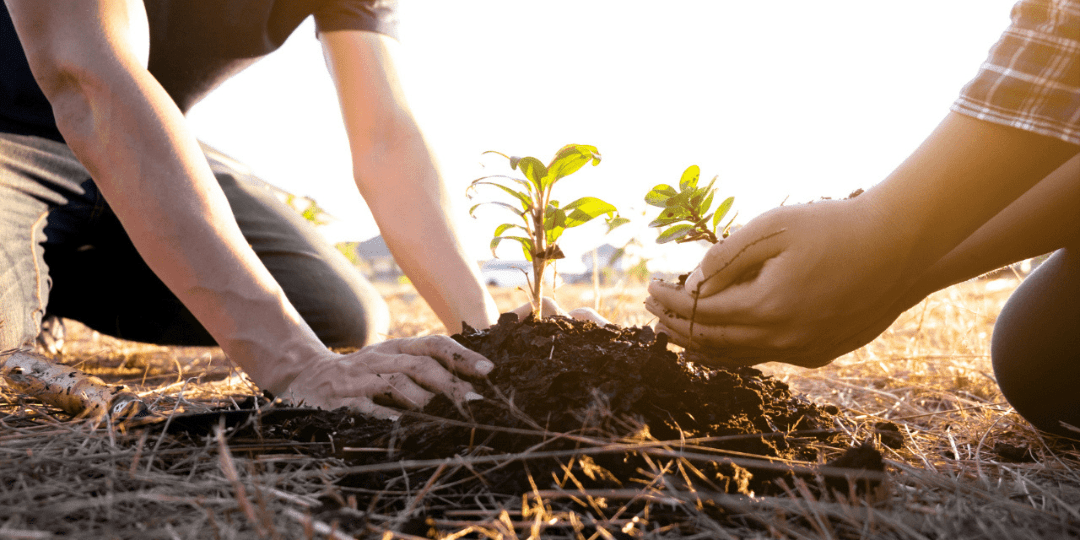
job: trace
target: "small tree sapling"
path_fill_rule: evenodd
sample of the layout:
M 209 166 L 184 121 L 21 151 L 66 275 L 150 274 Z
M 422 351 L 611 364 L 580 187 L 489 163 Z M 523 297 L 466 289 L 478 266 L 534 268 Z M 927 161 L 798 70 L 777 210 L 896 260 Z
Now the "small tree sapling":
M 525 258 L 533 263 L 532 288 L 528 292 L 535 314 L 540 315 L 543 295 L 543 278 L 545 269 L 548 264 L 565 256 L 557 244 L 564 230 L 582 225 L 602 215 L 607 215 L 608 232 L 628 221 L 620 216 L 614 206 L 596 197 L 582 197 L 562 206 L 551 197 L 552 189 L 559 180 L 577 171 L 590 162 L 595 166 L 599 164 L 601 157 L 595 146 L 570 144 L 561 148 L 547 165 L 532 156 L 520 157 L 510 156 L 494 151 L 484 152 L 500 155 L 508 160 L 511 168 L 520 171 L 527 179 L 522 179 L 504 175 L 486 176 L 473 181 L 466 190 L 470 200 L 479 186 L 494 186 L 513 197 L 518 205 L 497 201 L 480 202 L 469 209 L 474 218 L 477 207 L 487 204 L 497 205 L 518 217 L 519 221 L 496 226 L 490 246 L 494 258 L 496 249 L 503 240 L 512 240 L 520 243 Z
M 712 188 L 718 177 L 714 177 L 706 187 L 698 188 L 700 169 L 697 165 L 691 165 L 682 173 L 678 190 L 667 184 L 658 184 L 644 196 L 646 203 L 663 209 L 660 215 L 648 225 L 661 230 L 656 242 L 660 244 L 671 242 L 681 243 L 702 240 L 715 244 L 730 234 L 730 228 L 736 217 L 737 213 L 720 228 L 720 224 L 730 210 L 734 202 L 734 197 L 728 197 L 722 201 L 716 209 L 712 210 L 716 189 Z M 691 291 L 694 300 L 689 329 L 691 345 L 701 283 L 696 291 Z
M 661 230 L 656 241 L 661 244 L 673 241 L 681 243 L 699 240 L 705 240 L 714 244 L 729 235 L 729 229 L 737 214 L 730 219 L 723 227 L 718 227 L 730 210 L 734 202 L 734 197 L 725 198 L 714 211 L 711 210 L 716 189 L 712 189 L 717 177 L 713 178 L 708 185 L 702 188 L 697 187 L 701 169 L 696 165 L 692 165 L 684 171 L 680 180 L 678 190 L 667 184 L 656 185 L 645 196 L 646 203 L 663 209 L 660 215 L 648 225 Z

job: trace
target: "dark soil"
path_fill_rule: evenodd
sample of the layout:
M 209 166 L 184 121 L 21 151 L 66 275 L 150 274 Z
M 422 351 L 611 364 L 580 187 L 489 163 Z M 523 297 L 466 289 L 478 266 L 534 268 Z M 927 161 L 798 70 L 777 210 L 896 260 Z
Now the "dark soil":
M 403 480 L 403 468 L 373 467 L 379 464 L 463 456 L 478 461 L 475 467 L 458 466 L 438 479 L 442 482 L 455 482 L 462 495 L 482 483 L 487 492 L 517 495 L 563 483 L 569 488 L 639 488 L 656 473 L 658 451 L 668 462 L 675 451 L 695 456 L 685 462 L 698 470 L 669 475 L 684 484 L 676 487 L 761 495 L 779 493 L 777 479 L 814 478 L 808 465 L 822 461 L 819 448 L 843 443 L 833 428 L 835 409 L 823 408 L 792 394 L 787 385 L 752 368 L 709 370 L 681 360 L 651 328 L 605 326 L 559 317 L 538 321 L 505 314 L 496 326 L 480 332 L 469 328 L 452 338 L 497 364 L 487 380 L 473 382 L 484 398 L 458 407 L 445 397 L 437 397 L 420 414 L 406 413 L 396 422 L 369 419 L 344 411 L 281 411 L 261 416 L 259 438 L 331 443 L 313 447 L 325 454 L 342 458 L 354 466 L 374 466 L 338 480 L 338 485 L 357 494 L 360 503 L 375 505 L 381 490 L 417 490 L 434 472 L 433 464 Z M 870 446 L 859 446 L 834 465 L 883 470 L 880 454 Z M 518 459 L 483 461 L 485 455 L 526 454 Z M 847 481 L 827 483 L 843 489 Z

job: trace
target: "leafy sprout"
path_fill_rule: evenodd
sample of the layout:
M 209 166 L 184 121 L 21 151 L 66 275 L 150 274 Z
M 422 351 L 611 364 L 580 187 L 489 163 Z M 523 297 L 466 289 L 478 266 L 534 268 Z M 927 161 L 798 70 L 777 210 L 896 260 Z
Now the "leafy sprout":
M 661 230 L 656 241 L 661 244 L 673 241 L 680 243 L 702 240 L 715 244 L 729 235 L 729 229 L 737 214 L 721 227 L 720 224 L 724 219 L 734 203 L 734 197 L 729 197 L 723 200 L 716 209 L 712 210 L 716 190 L 712 188 L 718 177 L 713 178 L 706 187 L 698 187 L 700 168 L 696 165 L 692 165 L 683 172 L 677 191 L 673 186 L 665 184 L 656 185 L 645 197 L 645 203 L 662 209 L 660 215 L 648 225 Z
M 529 293 L 534 312 L 540 314 L 544 270 L 550 262 L 565 257 L 557 242 L 566 230 L 582 225 L 605 214 L 609 232 L 630 220 L 620 217 L 614 206 L 596 197 L 582 197 L 562 206 L 551 196 L 554 185 L 560 180 L 578 171 L 587 164 L 598 165 L 601 157 L 595 146 L 570 144 L 561 148 L 547 165 L 533 156 L 513 157 L 494 151 L 484 152 L 500 155 L 509 161 L 511 169 L 520 171 L 526 179 L 502 175 L 486 176 L 473 181 L 466 190 L 470 200 L 479 186 L 493 186 L 513 198 L 513 202 L 489 201 L 473 205 L 469 212 L 474 218 L 477 207 L 487 204 L 498 206 L 516 216 L 517 220 L 496 226 L 490 246 L 494 258 L 496 249 L 504 239 L 520 243 L 524 257 L 533 265 L 532 285 Z

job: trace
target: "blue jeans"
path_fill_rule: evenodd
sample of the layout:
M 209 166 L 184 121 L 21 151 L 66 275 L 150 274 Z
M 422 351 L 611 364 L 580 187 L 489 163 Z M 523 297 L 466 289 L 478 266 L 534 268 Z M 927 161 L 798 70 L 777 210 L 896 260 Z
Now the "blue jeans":
M 0 350 L 31 345 L 39 333 L 43 316 L 54 315 L 77 320 L 100 332 L 129 340 L 171 345 L 214 345 L 212 337 L 145 264 L 87 172 L 64 144 L 38 137 L 0 134 Z M 337 250 L 322 238 L 312 225 L 278 199 L 272 188 L 229 158 L 204 145 L 206 157 L 229 202 L 243 234 L 298 311 L 328 347 L 359 347 L 372 342 L 386 332 L 387 308 L 379 294 Z

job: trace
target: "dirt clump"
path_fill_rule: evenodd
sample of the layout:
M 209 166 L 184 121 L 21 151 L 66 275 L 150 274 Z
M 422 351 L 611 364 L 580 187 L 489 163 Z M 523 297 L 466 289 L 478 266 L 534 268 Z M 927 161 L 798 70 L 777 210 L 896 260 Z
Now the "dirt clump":
M 488 489 L 504 493 L 527 492 L 538 482 L 542 489 L 554 476 L 579 475 L 589 486 L 622 487 L 648 481 L 649 466 L 643 447 L 658 452 L 675 447 L 695 455 L 696 476 L 710 488 L 731 493 L 776 493 L 775 479 L 801 475 L 786 464 L 818 462 L 820 442 L 837 440 L 831 411 L 792 394 L 786 384 L 753 368 L 709 370 L 685 361 L 667 348 L 666 336 L 655 334 L 650 327 L 623 328 L 557 317 L 541 320 L 505 314 L 493 328 L 478 331 L 467 327 L 453 339 L 492 360 L 497 365 L 488 378 L 473 385 L 485 398 L 458 407 L 445 397 L 437 397 L 419 413 L 406 413 L 396 422 L 369 419 L 341 410 L 287 416 L 278 421 L 262 421 L 262 435 L 314 442 L 330 442 L 329 453 L 358 465 L 384 463 L 391 460 L 436 460 L 459 455 L 484 464 L 484 456 L 514 454 L 526 457 L 511 465 L 492 467 L 479 475 Z M 401 471 L 377 468 L 341 479 L 343 485 L 356 487 L 382 485 Z

